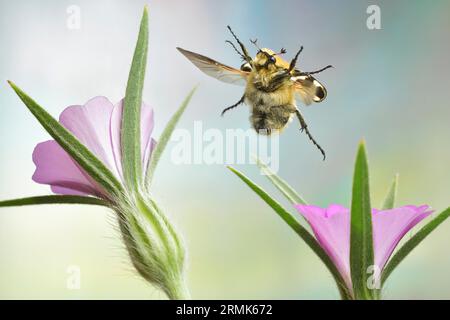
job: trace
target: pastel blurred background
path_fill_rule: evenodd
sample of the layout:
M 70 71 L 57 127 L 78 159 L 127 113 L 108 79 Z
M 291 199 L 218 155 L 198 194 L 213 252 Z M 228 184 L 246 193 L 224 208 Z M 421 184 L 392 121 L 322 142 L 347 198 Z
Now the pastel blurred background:
M 242 40 L 257 37 L 261 46 L 277 49 L 285 47 L 290 58 L 302 44 L 305 48 L 299 61 L 300 68 L 311 71 L 331 63 L 336 67 L 317 76 L 328 88 L 328 98 L 323 103 L 303 109 L 311 130 L 328 154 L 325 162 L 294 121 L 280 138 L 280 174 L 311 203 L 325 206 L 331 203 L 349 204 L 353 161 L 357 144 L 363 136 L 367 142 L 370 162 L 372 199 L 375 206 L 379 204 L 395 173 L 400 173 L 400 190 L 398 204 L 429 204 L 438 212 L 450 206 L 450 41 L 450 2 L 445 0 L 423 1 L 400 0 L 394 1 L 243 1 L 149 1 L 150 23 L 149 61 L 144 97 L 156 110 L 155 138 L 190 89 L 196 84 L 200 86 L 179 126 L 192 131 L 194 121 L 202 121 L 204 129 L 249 128 L 247 107 L 239 107 L 221 119 L 219 111 L 239 100 L 243 88 L 222 83 L 204 75 L 174 49 L 178 46 L 205 54 L 229 65 L 240 66 L 239 56 L 223 41 L 230 38 L 225 26 L 231 25 Z M 145 1 L 23 1 L 0 1 L 0 199 L 49 194 L 49 187 L 31 182 L 34 167 L 31 157 L 34 146 L 49 137 L 5 82 L 12 79 L 56 117 L 67 105 L 80 104 L 97 95 L 105 95 L 115 102 L 123 97 L 140 18 Z M 280 299 L 336 299 L 338 294 L 331 277 L 319 260 L 288 226 L 223 165 L 174 165 L 170 158 L 171 143 L 157 171 L 153 192 L 184 236 L 189 249 L 188 279 L 193 298 Z M 134 275 L 114 226 L 114 217 L 108 210 L 97 207 L 61 205 L 0 209 L 0 298 L 114 299 L 118 298 L 157 299 L 166 297 Z M 385 299 L 450 298 L 450 221 L 445 223 L 415 250 L 392 275 L 385 289 Z M 253 165 L 237 165 L 239 169 L 266 188 L 284 204 L 289 206 Z M 381 31 L 366 28 L 367 6 L 377 3 L 381 9 Z M 67 28 L 68 8 L 72 5 L 80 7 L 81 29 Z M 81 269 L 81 287 L 78 291 L 67 288 L 70 265 Z

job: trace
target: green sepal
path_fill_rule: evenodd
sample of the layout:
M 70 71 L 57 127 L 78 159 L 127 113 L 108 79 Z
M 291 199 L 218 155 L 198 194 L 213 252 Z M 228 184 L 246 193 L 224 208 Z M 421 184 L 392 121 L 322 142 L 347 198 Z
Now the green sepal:
M 372 233 L 372 219 L 369 184 L 369 172 L 366 152 L 364 142 L 361 142 L 358 149 L 356 159 L 354 171 L 352 195 L 351 212 L 350 239 L 350 268 L 354 294 L 356 299 L 373 299 L 377 296 L 375 290 L 368 287 L 368 281 L 370 276 L 369 271 L 374 264 L 373 238 Z
M 268 179 L 286 198 L 291 204 L 300 204 L 307 205 L 307 202 L 285 181 L 274 172 L 263 162 L 258 158 L 256 158 L 256 162 L 258 166 L 262 172 Z
M 397 174 L 396 174 L 387 193 L 383 202 L 381 206 L 381 210 L 386 210 L 391 209 L 395 206 L 395 202 L 397 194 L 398 186 L 399 175 Z
M 157 143 L 151 155 L 146 172 L 146 184 L 147 188 L 149 188 L 156 168 L 162 154 L 165 149 L 176 126 L 181 117 L 189 103 L 196 89 L 197 88 L 193 88 L 189 93 L 182 103 L 178 110 L 174 113 L 161 134 Z
M 146 6 L 141 20 L 139 33 L 129 74 L 123 106 L 121 129 L 121 155 L 124 180 L 129 189 L 134 190 L 138 189 L 142 181 L 141 138 L 140 134 L 142 95 L 145 77 L 145 73 L 147 61 L 148 43 L 148 11 Z
M 81 204 L 92 205 L 109 206 L 109 203 L 101 199 L 93 197 L 82 196 L 68 195 L 47 195 L 45 196 L 36 196 L 16 199 L 6 200 L 0 201 L 0 207 L 24 206 L 28 205 L 57 204 Z

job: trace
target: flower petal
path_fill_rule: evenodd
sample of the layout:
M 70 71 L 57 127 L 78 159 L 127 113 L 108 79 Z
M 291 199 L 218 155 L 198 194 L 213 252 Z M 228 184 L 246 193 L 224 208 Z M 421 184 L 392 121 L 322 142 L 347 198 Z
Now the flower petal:
M 143 171 L 144 175 L 147 167 L 147 164 L 156 142 L 151 137 L 154 126 L 154 122 L 153 109 L 145 103 L 142 103 L 141 110 L 141 152 Z M 120 134 L 121 130 L 122 113 L 123 107 L 123 99 L 120 102 L 116 104 L 112 113 L 110 127 L 111 139 L 116 167 L 117 167 L 120 175 L 122 178 L 121 153 L 121 138 Z
M 56 141 L 50 140 L 38 144 L 35 148 L 33 154 L 33 161 L 36 165 L 36 169 L 33 175 L 32 179 L 38 183 L 51 185 L 52 191 L 59 194 L 76 195 L 95 195 L 101 197 L 103 193 L 100 187 L 97 186 L 72 159 L 59 145 Z
M 83 106 L 70 106 L 63 111 L 60 116 L 60 123 L 71 132 L 113 172 L 119 178 L 119 174 L 115 164 L 111 141 L 110 126 L 111 116 L 114 108 L 113 104 L 105 97 L 98 96 L 91 99 Z
M 118 177 L 122 177 L 120 142 L 120 132 L 122 116 L 122 101 L 115 107 L 107 98 L 98 96 L 88 101 L 84 106 L 76 105 L 67 107 L 60 115 L 60 123 L 73 134 L 92 152 Z M 62 194 L 103 196 L 104 192 L 88 175 L 55 141 L 47 141 L 37 145 L 33 154 L 33 160 L 37 167 L 32 179 L 39 183 L 50 184 L 53 192 Z M 144 174 L 152 151 L 156 143 L 151 137 L 154 125 L 153 109 L 143 103 L 141 111 L 141 149 Z
M 427 205 L 419 206 L 419 207 L 410 205 L 392 209 L 379 211 L 377 210 L 373 210 L 373 229 L 374 245 L 375 263 L 381 271 L 382 270 L 397 245 L 406 233 L 427 216 L 432 213 Z
M 346 282 L 349 288 L 352 288 L 349 263 L 350 245 L 350 210 L 339 205 L 331 205 L 326 209 L 310 205 L 296 205 L 297 210 L 303 215 L 310 225 L 319 243 L 333 261 Z M 419 206 L 420 207 L 410 205 L 388 210 L 381 210 L 373 209 L 372 214 L 374 245 L 374 262 L 381 272 L 395 248 L 404 235 L 423 219 L 432 213 L 427 205 Z
M 349 288 L 352 288 L 349 263 L 350 241 L 350 213 L 348 209 L 339 205 L 331 205 L 326 209 L 311 205 L 301 205 L 299 204 L 295 206 L 308 222 L 312 229 L 318 242 L 333 261 L 343 278 Z

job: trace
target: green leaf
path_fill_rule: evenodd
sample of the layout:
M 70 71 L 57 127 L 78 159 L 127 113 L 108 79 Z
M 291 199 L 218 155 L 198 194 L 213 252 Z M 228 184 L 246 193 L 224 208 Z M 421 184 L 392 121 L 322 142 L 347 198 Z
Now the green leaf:
M 102 186 L 105 191 L 111 196 L 120 196 L 122 193 L 122 188 L 121 184 L 104 164 L 84 145 L 74 136 L 31 98 L 13 83 L 10 81 L 7 81 L 19 97 L 43 127 L 74 160 L 89 174 L 89 176 Z
M 281 178 L 274 172 L 263 162 L 257 157 L 256 158 L 257 164 L 263 173 L 273 184 L 287 199 L 290 203 L 295 204 L 302 204 L 306 205 L 307 204 L 305 200 L 285 181 Z
M 190 92 L 181 105 L 171 118 L 167 124 L 160 137 L 151 155 L 146 172 L 146 186 L 149 187 L 154 174 L 154 172 L 161 156 L 169 141 L 173 131 L 189 103 L 196 89 L 197 88 L 193 88 Z
M 336 267 L 333 263 L 330 258 L 309 232 L 286 210 L 274 199 L 269 196 L 265 191 L 253 182 L 241 172 L 231 167 L 227 167 L 233 172 L 272 208 L 304 241 L 316 254 L 326 266 L 333 276 L 335 280 L 342 298 L 347 299 L 351 299 L 351 294 Z
M 352 197 L 351 212 L 350 252 L 350 264 L 353 287 L 356 299 L 371 299 L 375 297 L 375 292 L 367 287 L 367 281 L 370 275 L 368 272 L 369 268 L 374 264 L 373 242 L 372 233 L 372 220 L 369 185 L 369 175 L 365 144 L 361 142 L 358 149 L 354 172 Z
M 396 174 L 390 187 L 384 200 L 382 205 L 381 206 L 381 210 L 385 210 L 392 209 L 395 205 L 395 200 L 397 195 L 399 174 Z
M 0 201 L 0 207 L 22 206 L 29 205 L 52 204 L 84 204 L 91 205 L 110 206 L 107 202 L 103 200 L 98 198 L 82 196 L 66 195 L 49 195 L 45 196 L 37 196 L 17 199 Z
M 123 106 L 121 130 L 121 143 L 123 175 L 126 183 L 129 188 L 136 189 L 140 187 L 142 173 L 141 154 L 140 129 L 140 117 L 142 101 L 142 94 L 144 82 L 147 59 L 148 43 L 148 11 L 145 6 L 141 21 L 139 33 L 129 74 L 127 86 Z
M 433 231 L 450 216 L 450 207 L 449 207 L 438 215 L 434 219 L 424 226 L 412 237 L 393 255 L 384 269 L 382 274 L 381 281 L 382 285 L 386 281 L 389 276 L 405 257 L 418 245 Z

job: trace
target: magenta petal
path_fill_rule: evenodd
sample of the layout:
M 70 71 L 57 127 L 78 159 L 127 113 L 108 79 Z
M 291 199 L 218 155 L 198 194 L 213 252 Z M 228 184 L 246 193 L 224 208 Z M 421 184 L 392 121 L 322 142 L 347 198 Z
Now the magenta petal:
M 117 176 L 119 176 L 118 171 L 115 165 L 114 156 L 111 143 L 110 128 L 111 117 L 114 106 L 106 97 L 94 97 L 83 106 L 70 106 L 63 111 L 60 116 L 60 123 L 66 127 L 70 131 L 92 152 Z
M 350 210 L 339 205 L 331 205 L 326 209 L 310 205 L 296 205 L 297 210 L 303 215 L 310 225 L 315 235 L 316 239 L 332 260 L 347 284 L 348 288 L 352 288 L 349 262 L 350 250 Z M 405 206 L 388 210 L 372 210 L 373 240 L 374 238 L 374 262 L 381 272 L 389 258 L 403 236 L 417 224 L 431 213 L 428 206 L 424 205 L 419 207 L 415 206 Z
M 71 106 L 65 109 L 60 116 L 60 123 L 66 128 L 97 157 L 119 178 L 122 178 L 120 137 L 122 117 L 122 101 L 115 107 L 106 97 L 95 97 L 87 102 L 84 106 Z M 50 184 L 53 192 L 63 194 L 89 194 L 103 197 L 107 196 L 102 190 L 74 160 L 54 141 L 47 141 L 36 146 L 33 158 L 37 167 L 33 179 L 39 183 Z M 154 125 L 153 109 L 143 103 L 141 110 L 141 147 L 143 170 L 144 174 L 148 161 L 156 143 L 151 137 Z
M 144 174 L 147 167 L 147 163 L 157 141 L 151 138 L 151 136 L 154 126 L 154 120 L 153 109 L 149 106 L 143 102 L 141 109 L 141 149 L 143 168 Z
M 422 206 L 406 206 L 382 211 L 374 210 L 373 215 L 373 228 L 375 264 L 381 270 L 382 270 L 397 245 L 406 233 L 427 216 L 432 213 L 427 205 Z
M 146 172 L 149 160 L 150 160 L 150 157 L 155 147 L 157 142 L 152 138 L 151 138 L 145 149 L 145 151 L 143 151 L 143 160 L 142 158 L 143 164 L 143 172 L 145 176 Z
M 94 184 L 91 180 L 76 164 L 68 154 L 54 141 L 50 140 L 38 144 L 35 148 L 33 154 L 33 161 L 36 166 L 36 170 L 32 178 L 36 183 L 47 184 L 51 185 L 52 191 L 59 194 L 76 195 L 94 195 L 101 196 L 103 191 Z
M 311 205 L 296 205 L 297 210 L 303 215 L 311 227 L 318 242 L 334 263 L 349 288 L 352 288 L 349 263 L 350 239 L 350 214 L 348 209 L 339 205 L 331 205 L 326 209 Z
M 143 172 L 145 173 L 148 161 L 156 142 L 151 136 L 154 126 L 154 122 L 153 109 L 144 102 L 141 107 L 141 153 Z M 121 162 L 121 138 L 120 134 L 121 130 L 122 113 L 123 105 L 123 99 L 120 102 L 116 104 L 112 113 L 110 127 L 111 139 L 115 162 L 121 176 L 122 175 Z

